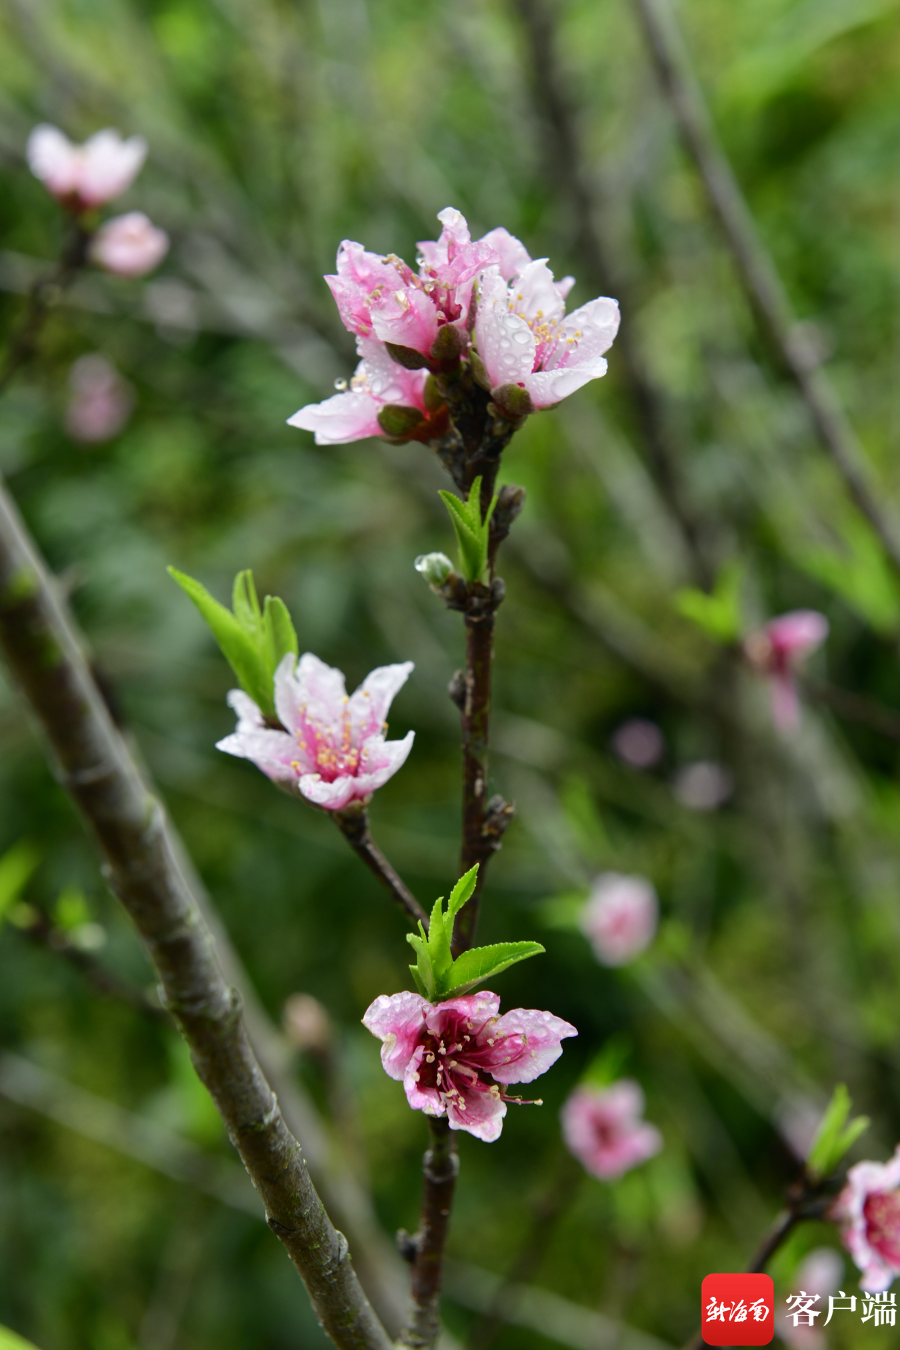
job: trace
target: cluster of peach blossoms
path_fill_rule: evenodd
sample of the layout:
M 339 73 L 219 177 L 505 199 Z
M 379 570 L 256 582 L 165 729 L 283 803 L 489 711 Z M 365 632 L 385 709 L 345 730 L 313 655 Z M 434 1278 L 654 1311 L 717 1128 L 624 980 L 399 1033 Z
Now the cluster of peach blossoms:
M 428 378 L 461 359 L 470 361 L 476 381 L 489 392 L 498 411 L 512 418 L 552 406 L 607 370 L 605 356 L 619 327 L 617 302 L 601 296 L 566 316 L 565 299 L 574 282 L 571 276 L 556 282 L 545 258 L 533 261 L 522 243 L 501 226 L 474 242 L 462 213 L 452 207 L 438 213 L 443 229 L 438 241 L 420 241 L 417 272 L 396 255 L 373 254 L 357 243 L 345 240 L 338 252 L 336 274 L 326 277 L 345 327 L 356 337 L 360 362 L 348 388 L 323 402 L 305 406 L 290 419 L 290 424 L 314 432 L 319 444 L 337 444 L 383 433 L 383 409 L 393 406 L 421 413 L 424 440 L 434 427 L 430 420 L 436 409 Z

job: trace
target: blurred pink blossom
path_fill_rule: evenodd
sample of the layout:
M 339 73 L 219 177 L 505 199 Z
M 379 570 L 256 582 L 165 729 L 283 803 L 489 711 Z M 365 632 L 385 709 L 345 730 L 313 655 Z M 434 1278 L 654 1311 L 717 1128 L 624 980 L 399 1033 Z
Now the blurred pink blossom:
M 844 1263 L 839 1253 L 832 1248 L 820 1247 L 809 1252 L 797 1269 L 792 1286 L 793 1293 L 803 1293 L 804 1297 L 818 1294 L 817 1310 L 821 1311 L 823 1323 L 827 1314 L 829 1296 L 836 1292 L 843 1277 Z M 779 1337 L 793 1350 L 820 1350 L 826 1340 L 822 1326 L 799 1324 L 795 1327 L 790 1316 L 785 1316 L 783 1325 L 778 1328 Z
M 157 266 L 168 251 L 169 236 L 154 225 L 144 213 L 135 211 L 109 219 L 98 230 L 91 241 L 90 252 L 91 260 L 113 274 L 128 277 L 141 277 Z
M 612 1180 L 658 1153 L 663 1145 L 662 1136 L 656 1128 L 643 1120 L 644 1096 L 638 1083 L 630 1079 L 621 1079 L 605 1088 L 577 1087 L 564 1104 L 561 1114 L 563 1137 L 569 1150 L 591 1174 L 603 1180 Z
M 658 900 L 652 884 L 643 877 L 604 873 L 595 878 L 590 896 L 581 914 L 580 927 L 591 943 L 598 961 L 607 966 L 624 966 L 641 954 L 653 940 L 658 922 Z
M 634 768 L 645 769 L 654 766 L 662 758 L 665 748 L 665 742 L 662 731 L 656 724 L 647 718 L 630 718 L 618 727 L 612 738 L 613 749 L 619 759 Z
M 307 652 L 299 660 L 289 652 L 281 661 L 274 676 L 274 703 L 284 730 L 269 729 L 257 704 L 242 690 L 231 690 L 227 700 L 239 717 L 236 731 L 217 743 L 218 750 L 253 761 L 270 779 L 295 787 L 304 798 L 327 810 L 341 810 L 353 801 L 365 801 L 404 764 L 412 747 L 415 732 L 410 731 L 402 741 L 385 741 L 386 717 L 391 702 L 413 669 L 412 661 L 373 670 L 353 695 L 347 698 L 343 674 Z
M 109 361 L 99 353 L 85 354 L 74 362 L 69 372 L 70 397 L 65 416 L 66 430 L 74 439 L 84 443 L 101 443 L 115 437 L 128 422 L 134 405 L 134 392 L 132 386 L 122 378 Z
M 841 1224 L 843 1242 L 862 1274 L 860 1285 L 863 1290 L 874 1293 L 885 1291 L 900 1273 L 900 1144 L 892 1158 L 885 1164 L 868 1161 L 858 1163 L 849 1169 L 845 1186 L 835 1202 L 830 1215 Z
M 578 1034 L 574 1027 L 546 1011 L 515 1009 L 499 1016 L 500 998 L 491 992 L 481 991 L 432 1005 L 417 993 L 407 992 L 376 998 L 365 1014 L 362 1024 L 383 1041 L 382 1064 L 390 1077 L 403 1083 L 410 1106 L 434 1117 L 447 1116 L 451 1129 L 463 1130 L 489 1143 L 499 1138 L 508 1103 L 521 1101 L 505 1094 L 503 1088 L 510 1083 L 530 1083 L 552 1065 L 562 1053 L 561 1040 Z
M 728 768 L 714 761 L 701 760 L 684 766 L 678 771 L 673 784 L 674 794 L 681 804 L 692 810 L 704 812 L 715 810 L 726 802 L 732 794 L 735 782 Z
M 486 372 L 494 400 L 514 413 L 550 407 L 607 371 L 607 363 L 603 355 L 613 343 L 621 319 L 616 301 L 606 297 L 596 298 L 566 317 L 564 300 L 572 279 L 557 285 L 545 259 L 531 262 L 509 284 L 497 265 L 486 268 L 479 280 L 474 334 L 478 353 Z
M 425 369 L 409 370 L 393 361 L 382 343 L 371 338 L 357 338 L 357 347 L 361 360 L 347 389 L 318 404 L 308 404 L 287 420 L 290 425 L 314 432 L 317 444 L 338 444 L 383 434 L 378 419 L 379 412 L 388 404 L 414 408 L 420 411 L 424 420 L 428 415 L 424 400 L 424 391 L 428 373 Z
M 796 672 L 803 659 L 822 644 L 829 632 L 828 618 L 816 611 L 800 610 L 789 612 L 770 621 L 761 629 L 749 636 L 744 643 L 744 651 L 751 665 L 769 679 L 773 718 L 779 731 L 788 732 L 799 726 L 800 712 L 796 678 Z
M 31 131 L 26 148 L 26 156 L 32 172 L 58 200 L 74 211 L 79 212 L 102 205 L 121 195 L 131 185 L 144 163 L 148 147 L 143 137 L 136 136 L 124 141 L 117 130 L 107 129 L 96 133 L 82 145 L 75 145 L 56 127 L 42 123 Z

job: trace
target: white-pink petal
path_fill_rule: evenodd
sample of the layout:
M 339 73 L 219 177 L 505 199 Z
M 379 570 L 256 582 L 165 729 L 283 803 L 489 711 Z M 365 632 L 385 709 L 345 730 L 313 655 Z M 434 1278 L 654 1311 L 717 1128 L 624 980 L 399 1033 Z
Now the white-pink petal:
M 392 996 L 382 995 L 374 1000 L 362 1018 L 363 1025 L 383 1042 L 381 1056 L 383 1065 L 389 1076 L 398 1081 L 402 1081 L 407 1065 L 415 1050 L 417 1039 L 424 1021 L 425 1013 L 430 1006 L 421 995 L 408 991 L 403 991 Z
M 492 1077 L 500 1083 L 529 1083 L 546 1071 L 562 1054 L 562 1039 L 578 1035 L 577 1029 L 566 1021 L 546 1011 L 530 1009 L 512 1009 L 499 1018 L 495 1028 L 497 1034 L 505 1036 L 523 1036 L 525 1044 L 521 1052 L 507 1063 L 492 1064 L 490 1070 Z
M 376 668 L 370 673 L 349 699 L 350 725 L 364 737 L 381 733 L 393 699 L 406 682 L 414 667 L 414 662 L 409 661 Z
M 506 384 L 520 384 L 533 371 L 536 357 L 536 344 L 534 336 L 525 319 L 509 310 L 507 288 L 498 268 L 492 267 L 483 272 L 479 285 L 479 294 L 475 325 L 475 337 L 479 355 L 494 389 Z
M 377 415 L 383 405 L 368 392 L 347 391 L 335 395 L 317 404 L 306 405 L 287 420 L 288 424 L 314 433 L 316 443 L 320 445 L 342 444 L 382 434 Z
M 598 357 L 577 364 L 573 361 L 568 367 L 536 372 L 528 375 L 519 381 L 529 394 L 536 409 L 551 407 L 576 391 L 592 380 L 604 376 L 608 368 L 608 362 L 602 357 Z

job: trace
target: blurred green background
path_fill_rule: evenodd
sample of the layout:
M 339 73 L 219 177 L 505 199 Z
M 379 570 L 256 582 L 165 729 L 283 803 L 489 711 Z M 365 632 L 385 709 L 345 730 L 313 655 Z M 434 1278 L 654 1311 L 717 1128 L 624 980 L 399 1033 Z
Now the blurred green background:
M 326 818 L 278 794 L 252 766 L 217 754 L 213 743 L 232 728 L 229 672 L 166 563 L 196 575 L 223 600 L 240 567 L 289 604 L 302 644 L 358 682 L 374 665 L 412 658 L 417 669 L 392 709 L 392 736 L 416 729 L 414 753 L 371 807 L 376 838 L 425 904 L 455 881 L 459 815 L 459 718 L 444 689 L 462 658 L 462 627 L 412 570 L 417 553 L 451 547 L 439 465 L 419 444 L 318 448 L 284 419 L 351 373 L 355 357 L 322 278 L 344 236 L 411 259 L 448 203 L 464 211 L 476 236 L 501 223 L 577 282 L 573 305 L 614 286 L 667 456 L 661 468 L 615 346 L 608 377 L 528 422 L 505 455 L 500 481 L 525 484 L 529 503 L 500 559 L 509 594 L 498 619 L 492 788 L 515 800 L 519 815 L 491 869 L 481 938 L 539 938 L 549 953 L 497 981 L 505 1005 L 550 1008 L 580 1030 L 541 1085 L 543 1108 L 511 1109 L 498 1144 L 463 1137 L 446 1322 L 460 1341 L 526 1350 L 579 1342 L 562 1313 L 537 1327 L 485 1327 L 461 1264 L 529 1277 L 541 1288 L 677 1345 L 696 1329 L 701 1277 L 746 1264 L 797 1166 L 790 1149 L 841 1080 L 874 1123 L 854 1156 L 885 1159 L 900 1134 L 897 739 L 874 726 L 897 701 L 900 591 L 758 331 L 656 85 L 628 0 L 547 0 L 548 8 L 480 0 L 0 0 L 0 318 L 9 336 L 28 286 L 60 249 L 62 215 L 23 162 L 29 128 L 49 120 L 78 141 L 108 124 L 149 139 L 150 159 L 121 209 L 144 209 L 173 236 L 170 257 L 147 283 L 83 275 L 0 407 L 0 468 L 70 597 L 114 704 L 160 787 L 273 1020 L 293 992 L 315 995 L 335 1023 L 336 1066 L 299 1052 L 296 1071 L 339 1133 L 355 1137 L 386 1230 L 416 1227 L 423 1128 L 358 1021 L 374 996 L 407 986 L 404 922 Z M 0 1047 L 65 1081 L 50 1115 L 13 1099 L 11 1059 L 0 1061 L 0 1319 L 47 1350 L 273 1350 L 325 1344 L 280 1245 L 256 1219 L 88 1137 L 68 1083 L 185 1138 L 224 1166 L 231 1152 L 171 1030 L 91 984 L 27 927 L 42 912 L 138 991 L 153 977 L 13 692 L 0 698 L 0 850 L 27 841 L 0 879 L 31 870 L 0 934 Z M 721 135 L 794 303 L 866 447 L 884 499 L 897 494 L 900 14 L 891 0 L 683 0 L 677 12 Z M 764 686 L 678 612 L 679 589 L 708 586 L 726 565 L 739 566 L 744 628 L 793 607 L 820 608 L 833 627 L 796 737 L 774 734 Z M 559 1140 L 558 1107 L 611 1034 L 667 1143 L 660 1157 L 611 1185 L 569 1169 Z M 664 924 L 652 952 L 624 971 L 601 969 L 573 920 L 593 876 L 604 869 L 650 876 L 660 895 Z M 89 352 L 104 353 L 136 391 L 129 425 L 106 444 L 79 444 L 64 431 L 69 368 Z M 642 772 L 614 753 L 615 731 L 632 716 L 652 718 L 666 736 L 662 761 Z M 773 1268 L 782 1298 L 805 1251 L 838 1240 L 825 1225 L 800 1229 Z M 827 1329 L 832 1344 L 877 1347 L 895 1338 L 847 1315 Z M 578 163 L 559 141 L 559 99 L 581 148 Z

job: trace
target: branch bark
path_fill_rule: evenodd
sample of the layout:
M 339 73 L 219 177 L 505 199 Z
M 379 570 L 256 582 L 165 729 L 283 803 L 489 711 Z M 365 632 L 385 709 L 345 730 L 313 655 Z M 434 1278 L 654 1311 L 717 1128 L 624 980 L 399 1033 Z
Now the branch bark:
M 864 451 L 838 399 L 827 373 L 821 368 L 793 312 L 785 287 L 765 246 L 730 163 L 720 143 L 673 16 L 663 0 L 633 0 L 656 71 L 685 148 L 699 174 L 748 299 L 764 333 L 802 397 L 818 439 L 831 458 L 854 503 L 876 533 L 894 569 L 900 574 L 900 529 L 893 513 L 884 508 L 872 480 Z
M 420 1226 L 413 1243 L 411 1294 L 412 1304 L 408 1324 L 401 1338 L 401 1344 L 419 1350 L 426 1350 L 435 1345 L 439 1332 L 440 1298 L 445 1247 L 458 1169 L 456 1144 L 446 1117 L 428 1119 L 432 1145 L 423 1158 L 423 1196 Z
M 0 395 L 5 391 L 22 365 L 33 355 L 43 324 L 54 306 L 85 263 L 91 236 L 78 222 L 73 222 L 70 236 L 60 259 L 52 272 L 37 279 L 30 288 L 20 324 L 11 341 L 0 369 Z
M 164 1000 L 187 1041 L 196 1070 L 213 1097 L 244 1164 L 263 1201 L 269 1225 L 282 1242 L 306 1285 L 321 1326 L 341 1350 L 390 1350 L 391 1342 L 358 1283 L 345 1238 L 334 1228 L 311 1181 L 299 1142 L 291 1134 L 248 1040 L 238 994 L 223 979 L 211 935 L 179 864 L 161 804 L 150 795 L 96 688 L 78 642 L 55 595 L 49 575 L 7 494 L 0 488 L 0 646 L 21 689 L 39 719 L 55 756 L 58 777 L 80 810 L 104 856 L 107 881 L 132 918 L 161 981 Z
M 361 803 L 355 803 L 343 810 L 332 812 L 334 820 L 356 854 L 385 887 L 414 923 L 421 922 L 427 932 L 429 922 L 428 915 L 376 845 L 370 833 L 367 808 Z

